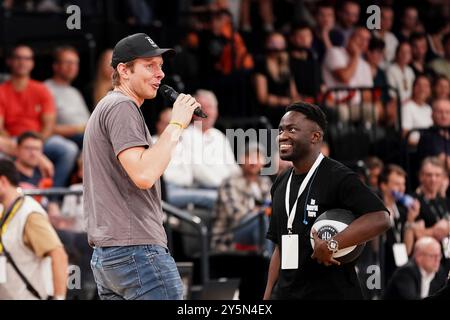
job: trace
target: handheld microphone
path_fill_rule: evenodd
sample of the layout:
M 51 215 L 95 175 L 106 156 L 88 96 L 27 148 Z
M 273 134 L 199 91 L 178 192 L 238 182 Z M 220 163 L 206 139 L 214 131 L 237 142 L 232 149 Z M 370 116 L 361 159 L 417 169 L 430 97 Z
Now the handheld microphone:
M 171 103 L 174 103 L 177 98 L 180 94 L 171 87 L 167 85 L 164 84 L 160 86 L 158 91 L 159 91 L 161 95 Z M 202 110 L 199 106 L 194 110 L 194 114 L 202 118 L 207 118 L 207 116 Z

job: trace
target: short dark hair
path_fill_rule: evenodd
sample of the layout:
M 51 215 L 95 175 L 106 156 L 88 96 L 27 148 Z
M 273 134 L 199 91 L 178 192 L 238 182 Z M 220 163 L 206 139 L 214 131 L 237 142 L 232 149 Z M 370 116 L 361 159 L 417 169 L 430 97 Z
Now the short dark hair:
M 7 58 L 13 58 L 16 50 L 21 47 L 25 47 L 28 48 L 33 52 L 33 56 L 34 56 L 34 52 L 33 48 L 29 45 L 24 43 L 17 43 L 7 49 Z
M 409 38 L 409 41 L 411 44 L 416 41 L 422 39 L 427 39 L 427 37 L 426 33 L 422 32 L 415 32 L 411 34 Z
M 72 46 L 68 45 L 62 45 L 64 46 L 59 46 L 54 49 L 52 54 L 54 63 L 55 62 L 58 62 L 62 53 L 67 51 L 76 53 L 78 56 L 78 52 L 76 48 Z
M 20 177 L 15 165 L 11 160 L 5 159 L 0 159 L 0 176 L 2 176 L 6 177 L 9 182 L 15 187 L 17 187 L 19 183 Z
M 378 50 L 383 51 L 385 48 L 385 44 L 384 40 L 381 39 L 376 37 L 371 37 L 369 44 L 369 48 L 368 46 L 369 51 L 373 51 Z
M 306 118 L 316 123 L 322 130 L 325 135 L 327 129 L 327 125 L 328 125 L 325 113 L 322 110 L 319 106 L 312 104 L 304 102 L 295 102 L 290 105 L 286 108 L 286 112 L 293 111 L 299 112 L 305 115 Z
M 379 177 L 379 184 L 385 183 L 384 184 L 388 183 L 389 177 L 392 173 L 395 173 L 405 178 L 406 179 L 407 178 L 407 174 L 405 170 L 401 167 L 398 165 L 392 164 L 388 164 L 390 165 L 385 166 L 382 171 Z
M 19 136 L 17 140 L 17 145 L 19 145 L 19 146 L 27 139 L 31 138 L 37 140 L 43 141 L 41 135 L 33 131 L 26 131 Z
M 291 25 L 291 29 L 290 34 L 292 35 L 296 33 L 298 31 L 306 29 L 311 30 L 309 31 L 313 32 L 313 30 L 310 24 L 309 24 L 305 21 L 301 21 L 294 23 Z

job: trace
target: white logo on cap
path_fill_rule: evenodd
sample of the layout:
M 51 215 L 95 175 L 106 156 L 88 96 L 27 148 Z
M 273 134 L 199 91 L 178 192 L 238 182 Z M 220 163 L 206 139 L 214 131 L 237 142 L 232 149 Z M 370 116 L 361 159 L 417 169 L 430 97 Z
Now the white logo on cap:
M 145 37 L 145 39 L 147 39 L 152 47 L 157 48 L 157 46 L 155 42 L 149 37 Z

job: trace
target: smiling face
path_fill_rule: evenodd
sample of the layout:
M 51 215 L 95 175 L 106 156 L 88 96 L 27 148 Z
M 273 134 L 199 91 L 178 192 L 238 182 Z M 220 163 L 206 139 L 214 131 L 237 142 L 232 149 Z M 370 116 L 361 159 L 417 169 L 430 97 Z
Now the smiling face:
M 306 118 L 304 114 L 294 111 L 288 111 L 280 121 L 278 138 L 280 154 L 280 159 L 287 161 L 295 161 L 304 158 L 310 154 L 316 147 L 320 147 L 323 133 L 318 125 L 314 122 Z

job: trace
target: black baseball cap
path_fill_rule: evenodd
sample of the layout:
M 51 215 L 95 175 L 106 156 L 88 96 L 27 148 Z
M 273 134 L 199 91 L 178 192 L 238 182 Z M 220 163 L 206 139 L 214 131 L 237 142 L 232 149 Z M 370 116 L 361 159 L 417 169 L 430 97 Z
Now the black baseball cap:
M 145 33 L 137 33 L 132 35 L 131 35 L 124 38 L 119 41 L 114 48 L 112 57 L 111 66 L 115 69 L 119 63 L 125 63 L 133 60 L 137 58 L 144 58 L 157 56 L 162 55 L 174 55 L 176 50 L 169 48 L 159 48 L 157 44 Z

